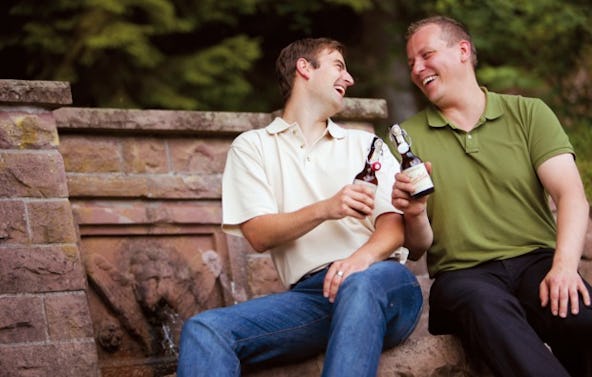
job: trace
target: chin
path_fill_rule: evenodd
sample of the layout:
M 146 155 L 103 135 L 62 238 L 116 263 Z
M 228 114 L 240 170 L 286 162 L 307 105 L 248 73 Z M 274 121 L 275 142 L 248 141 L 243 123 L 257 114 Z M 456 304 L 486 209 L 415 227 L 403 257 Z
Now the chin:
M 343 101 L 338 104 L 336 104 L 333 108 L 335 113 L 341 112 L 345 107 Z

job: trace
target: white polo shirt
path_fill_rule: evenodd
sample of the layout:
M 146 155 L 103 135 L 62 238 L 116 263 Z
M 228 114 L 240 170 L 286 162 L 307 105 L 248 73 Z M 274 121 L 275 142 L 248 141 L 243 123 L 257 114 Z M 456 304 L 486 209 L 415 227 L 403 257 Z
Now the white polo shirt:
M 347 184 L 351 184 L 355 176 L 363 167 L 374 135 L 366 131 L 342 128 L 330 120 L 324 135 L 312 145 L 307 147 L 299 126 L 295 123 L 290 125 L 278 117 L 265 128 L 244 132 L 234 140 L 228 153 L 222 184 L 223 230 L 228 233 L 243 236 L 238 225 L 256 216 L 296 211 L 305 206 L 331 197 Z M 391 193 L 395 173 L 399 171 L 399 165 L 387 146 L 383 144 L 382 167 L 376 174 L 379 182 L 373 214 L 362 220 L 350 217 L 326 221 L 298 239 L 270 250 L 271 256 L 280 278 L 286 287 L 296 282 L 304 275 L 336 260 L 348 257 L 367 241 L 374 229 L 374 222 L 379 215 L 388 212 L 402 213 L 391 205 Z

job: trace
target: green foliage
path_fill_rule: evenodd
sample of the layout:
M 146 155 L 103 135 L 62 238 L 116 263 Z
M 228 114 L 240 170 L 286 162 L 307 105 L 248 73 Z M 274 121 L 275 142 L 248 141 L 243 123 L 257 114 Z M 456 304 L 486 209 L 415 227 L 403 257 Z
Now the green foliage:
M 576 165 L 577 163 L 585 187 L 588 200 L 592 202 L 592 128 L 591 124 L 579 123 L 567 130 L 571 142 L 576 152 Z
M 361 12 L 365 11 L 370 10 L 374 7 L 373 2 L 370 0 L 326 0 L 329 2 L 327 3 L 332 3 L 340 5 L 344 5 L 350 7 L 357 12 Z
M 533 93 L 547 86 L 545 82 L 529 72 L 519 67 L 508 65 L 501 65 L 496 67 L 490 66 L 482 66 L 477 73 L 478 81 L 493 90 L 507 92 L 511 91 L 515 89 Z
M 85 105 L 93 106 L 190 109 L 229 108 L 236 106 L 253 90 L 245 76 L 260 56 L 260 40 L 228 29 L 238 23 L 240 15 L 255 12 L 257 0 L 101 0 L 36 2 L 31 0 L 18 1 L 8 9 L 12 17 L 23 21 L 22 33 L 17 29 L 9 30 L 0 50 L 18 47 L 23 53 L 35 58 L 26 60 L 28 78 L 70 81 L 74 92 L 80 91 L 86 95 L 82 100 Z M 220 36 L 208 35 L 209 43 L 191 43 L 209 28 L 221 30 Z M 179 48 L 176 42 L 177 37 L 190 45 Z

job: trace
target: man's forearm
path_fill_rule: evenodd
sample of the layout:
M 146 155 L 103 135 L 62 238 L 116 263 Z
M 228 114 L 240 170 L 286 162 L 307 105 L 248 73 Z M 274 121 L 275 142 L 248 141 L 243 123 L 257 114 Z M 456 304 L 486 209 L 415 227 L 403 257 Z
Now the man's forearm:
M 420 258 L 432 244 L 433 240 L 433 232 L 426 213 L 424 210 L 421 214 L 413 215 L 404 215 L 405 233 L 405 244 L 404 246 L 408 248 L 410 253 L 409 258 L 412 260 L 416 260 Z
M 240 225 L 241 230 L 246 238 L 254 249 L 259 252 L 263 252 L 281 244 L 292 241 L 311 231 L 325 220 L 321 206 L 318 202 L 314 204 L 304 207 L 294 212 L 263 215 L 253 218 Z
M 589 219 L 589 204 L 584 200 L 584 204 L 580 201 L 568 196 L 564 196 L 557 202 L 557 240 L 555 261 L 571 268 L 577 269 L 583 250 Z
M 400 214 L 392 212 L 381 214 L 376 220 L 375 225 L 375 230 L 367 242 L 357 250 L 355 254 L 364 254 L 370 264 L 386 259 L 398 248 L 403 245 L 404 238 L 403 231 L 403 222 Z

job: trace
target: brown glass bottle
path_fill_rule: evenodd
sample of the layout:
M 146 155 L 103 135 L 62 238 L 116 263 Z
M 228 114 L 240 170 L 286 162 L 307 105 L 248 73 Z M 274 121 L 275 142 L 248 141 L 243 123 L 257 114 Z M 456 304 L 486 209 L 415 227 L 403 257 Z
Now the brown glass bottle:
M 380 155 L 382 154 L 383 140 L 375 136 L 370 146 L 370 149 L 365 162 L 364 166 L 360 172 L 356 175 L 354 179 L 354 183 L 365 184 L 371 186 L 375 191 L 378 184 L 378 180 L 376 175 L 376 171 L 380 170 L 381 166 L 380 161 Z
M 413 153 L 408 142 L 405 137 L 406 133 L 404 131 L 398 124 L 394 124 L 390 130 L 389 136 L 391 140 L 396 146 L 401 158 L 400 170 L 410 177 L 414 186 L 414 191 L 410 194 L 414 198 L 418 198 L 431 193 L 434 192 L 434 186 L 429 174 L 422 160 Z

